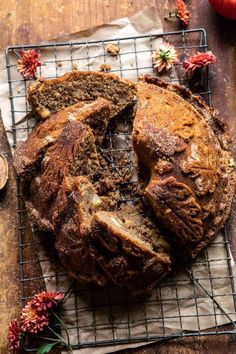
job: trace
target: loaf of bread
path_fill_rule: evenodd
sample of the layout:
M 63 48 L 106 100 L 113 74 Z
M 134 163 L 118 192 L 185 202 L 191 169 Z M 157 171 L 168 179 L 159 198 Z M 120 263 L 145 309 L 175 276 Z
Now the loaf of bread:
M 45 120 L 34 129 L 25 142 L 18 143 L 15 155 L 15 168 L 22 181 L 27 208 L 33 222 L 43 229 L 54 233 L 56 241 L 55 246 L 61 261 L 71 275 L 80 281 L 102 285 L 110 281 L 133 292 L 142 292 L 151 288 L 171 270 L 180 257 L 183 264 L 197 256 L 223 226 L 229 214 L 235 187 L 234 161 L 229 150 L 229 139 L 216 111 L 212 110 L 198 97 L 193 96 L 190 91 L 178 85 L 171 84 L 150 76 L 145 76 L 136 84 L 105 73 L 72 72 L 56 79 L 38 81 L 29 88 L 29 98 L 33 109 Z M 139 185 L 131 194 L 141 201 L 125 206 L 120 197 L 126 182 L 117 172 L 112 158 L 104 158 L 102 144 L 109 122 L 128 107 L 133 107 L 135 114 L 132 136 L 134 150 L 137 155 L 139 174 Z M 138 101 L 134 107 L 136 97 Z
M 140 169 L 148 169 L 148 175 L 145 180 L 146 186 L 144 195 L 155 212 L 158 218 L 174 234 L 174 241 L 180 250 L 179 254 L 184 255 L 188 258 L 195 257 L 201 250 L 216 234 L 219 229 L 223 226 L 229 214 L 235 187 L 234 161 L 228 147 L 228 138 L 223 126 L 217 118 L 217 113 L 211 109 L 199 98 L 193 96 L 190 91 L 177 85 L 167 83 L 155 78 L 146 76 L 138 84 L 138 101 L 136 115 L 133 128 L 133 139 L 134 149 L 139 159 Z

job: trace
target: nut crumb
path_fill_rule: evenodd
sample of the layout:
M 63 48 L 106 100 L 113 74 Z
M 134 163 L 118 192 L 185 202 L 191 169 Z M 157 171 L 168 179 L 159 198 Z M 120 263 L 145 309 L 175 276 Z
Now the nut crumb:
M 117 46 L 112 44 L 108 44 L 106 47 L 106 52 L 111 55 L 113 56 L 117 56 L 119 54 L 120 50 L 121 49 Z
M 56 63 L 57 67 L 62 67 L 63 65 L 64 64 L 60 61 L 57 61 Z
M 112 66 L 108 64 L 101 64 L 100 67 L 100 71 L 105 72 L 107 72 L 111 70 L 112 68 Z
M 78 70 L 78 65 L 75 63 L 73 63 L 72 66 L 72 70 L 76 70 L 74 71 Z

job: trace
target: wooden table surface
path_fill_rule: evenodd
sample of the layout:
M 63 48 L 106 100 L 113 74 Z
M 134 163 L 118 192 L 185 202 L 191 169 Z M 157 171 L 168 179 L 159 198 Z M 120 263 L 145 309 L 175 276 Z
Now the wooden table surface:
M 181 28 L 178 21 L 165 21 L 164 17 L 168 14 L 169 10 L 174 8 L 174 0 L 83 0 L 1 0 L 0 7 L 0 48 L 2 52 L 7 45 L 35 43 L 52 39 L 106 23 L 114 19 L 130 15 L 148 6 L 154 5 L 158 10 L 163 23 L 164 30 L 177 30 Z M 215 76 L 212 81 L 213 98 L 213 104 L 220 112 L 229 125 L 235 143 L 236 140 L 235 118 L 236 114 L 236 22 L 226 20 L 215 14 L 210 7 L 207 0 L 190 0 L 185 2 L 189 5 L 192 16 L 189 28 L 205 28 L 207 32 L 209 48 L 214 52 L 218 59 Z M 236 353 L 236 341 L 235 336 L 224 335 L 176 340 L 164 343 L 150 345 L 144 349 L 126 350 L 121 353 L 137 353 L 141 354 L 160 353 L 180 354 L 185 353 Z M 7 223 L 12 222 L 12 211 L 16 205 L 14 194 L 14 180 L 11 173 L 10 179 L 11 187 L 0 201 L 0 214 L 2 226 L 1 233 Z M 10 152 L 6 144 L 3 132 L 0 136 L 0 146 L 4 148 L 6 153 Z M 0 301 L 0 311 L 7 311 L 6 302 Z M 5 269 L 4 256 L 0 256 L 0 270 Z M 236 256 L 236 240 L 232 239 L 232 246 L 234 257 Z M 8 353 L 8 350 L 0 346 L 0 354 Z M 9 316 L 18 311 L 15 306 Z M 1 345 L 3 341 L 4 329 L 0 338 Z M 231 227 L 232 231 L 236 226 L 235 221 Z M 11 250 L 17 252 L 13 244 Z M 0 289 L 3 290 L 3 283 L 0 283 Z M 13 299 L 14 304 L 17 299 Z

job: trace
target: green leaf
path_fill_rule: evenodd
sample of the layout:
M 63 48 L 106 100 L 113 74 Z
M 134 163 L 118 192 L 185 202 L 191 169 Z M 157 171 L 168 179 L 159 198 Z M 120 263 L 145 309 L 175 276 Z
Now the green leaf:
M 36 354 L 40 354 L 49 353 L 54 346 L 60 342 L 55 342 L 53 343 L 45 343 L 42 345 L 41 345 L 39 349 L 38 349 Z

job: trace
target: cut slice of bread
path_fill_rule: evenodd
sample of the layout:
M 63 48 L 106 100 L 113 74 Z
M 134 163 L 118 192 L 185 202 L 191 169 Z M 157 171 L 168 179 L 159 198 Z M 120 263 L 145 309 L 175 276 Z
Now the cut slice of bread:
M 136 86 L 133 82 L 119 78 L 118 76 L 112 74 L 99 72 L 92 72 L 75 71 L 64 74 L 62 77 L 46 80 L 41 78 L 29 87 L 29 92 L 28 99 L 34 111 L 43 119 L 48 118 L 52 112 L 56 112 L 80 101 L 91 102 L 99 97 L 103 97 L 111 103 L 111 117 L 124 110 L 128 106 L 134 105 L 136 98 Z
M 56 240 L 56 247 L 60 260 L 67 270 L 67 272 L 81 282 L 90 283 L 95 283 L 99 285 L 103 285 L 107 282 L 108 278 L 105 273 L 91 256 L 89 251 L 88 240 L 90 233 L 91 220 L 94 213 L 101 208 L 110 208 L 106 201 L 98 196 L 94 187 L 86 177 L 82 176 L 74 177 L 65 178 L 59 191 L 55 205 L 53 219 L 57 235 Z
M 72 121 L 63 129 L 55 144 L 49 147 L 43 158 L 39 167 L 37 176 L 26 184 L 27 193 L 25 193 L 26 206 L 33 222 L 37 224 L 41 228 L 48 231 L 54 231 L 54 227 L 52 221 L 52 212 L 58 192 L 65 177 L 85 175 L 92 181 L 94 177 L 98 175 L 101 170 L 95 145 L 95 140 L 94 135 L 90 127 L 77 121 Z
M 149 218 L 142 216 L 139 209 L 134 206 L 126 206 L 123 210 L 107 212 L 105 211 L 97 211 L 94 215 L 91 227 L 91 236 L 89 240 L 90 250 L 92 256 L 113 281 L 117 285 L 126 287 L 132 291 L 139 292 L 145 291 L 149 288 L 153 287 L 157 281 L 170 272 L 170 265 L 169 246 L 166 240 L 164 240 L 162 235 L 155 224 L 153 224 Z
M 95 101 L 88 104 L 81 102 L 67 108 L 55 114 L 52 114 L 51 117 L 41 124 L 38 125 L 30 134 L 27 140 L 19 143 L 17 146 L 14 156 L 14 163 L 18 176 L 30 179 L 35 175 L 42 159 L 47 149 L 56 143 L 62 131 L 70 122 L 74 121 L 81 122 L 90 126 L 93 130 L 96 136 L 97 142 L 101 142 L 104 136 L 110 117 L 110 105 L 108 101 L 101 98 L 99 98 Z

